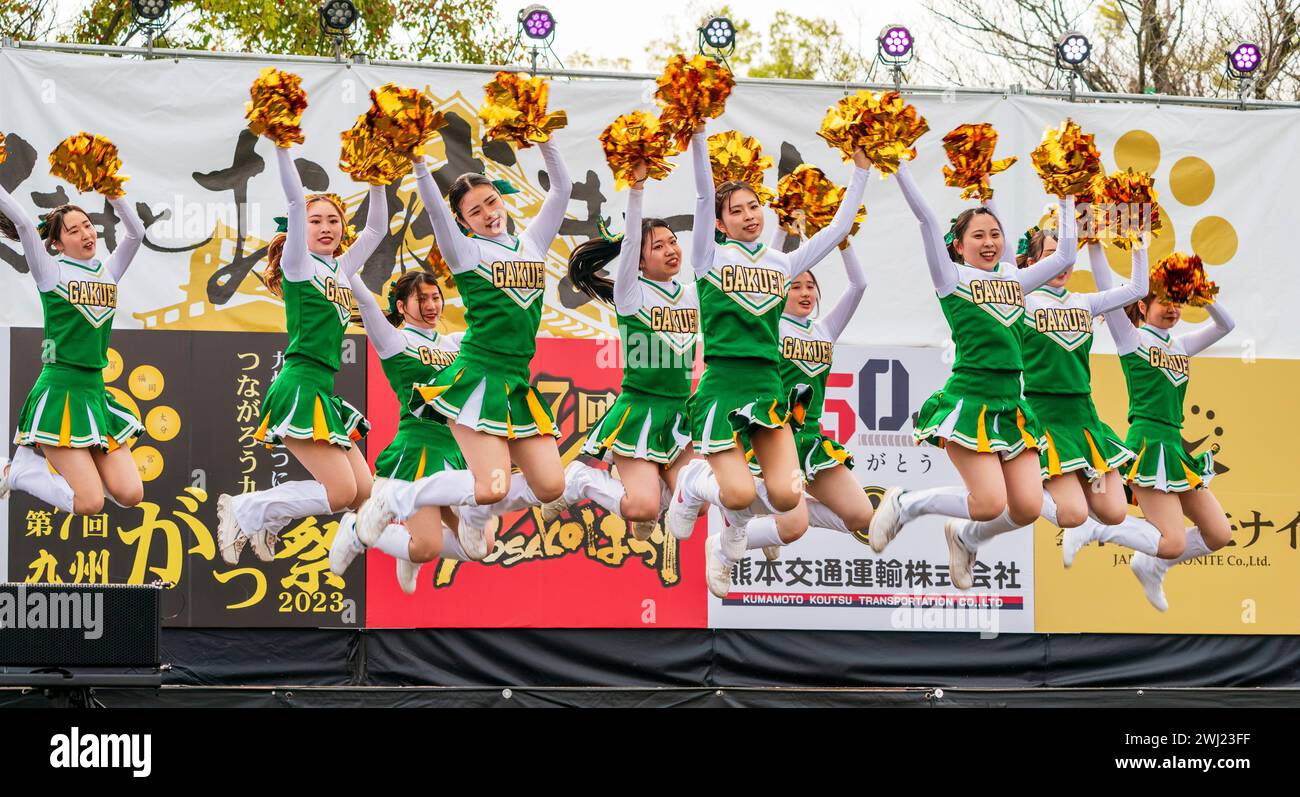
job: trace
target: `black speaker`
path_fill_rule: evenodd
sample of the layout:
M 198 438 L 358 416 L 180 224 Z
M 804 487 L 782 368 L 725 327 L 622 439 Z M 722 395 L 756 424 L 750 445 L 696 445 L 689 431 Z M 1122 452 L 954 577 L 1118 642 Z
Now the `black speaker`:
M 161 586 L 2 583 L 0 587 L 0 667 L 26 666 L 59 668 L 80 667 L 156 667 L 160 664 L 160 606 Z

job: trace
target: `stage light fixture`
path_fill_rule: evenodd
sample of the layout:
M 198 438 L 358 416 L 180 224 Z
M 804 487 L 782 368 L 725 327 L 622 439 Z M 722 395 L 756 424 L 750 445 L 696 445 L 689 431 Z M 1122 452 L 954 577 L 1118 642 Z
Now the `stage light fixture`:
M 533 5 L 520 10 L 518 17 L 520 32 L 527 38 L 540 41 L 548 39 L 554 35 L 556 24 L 555 18 L 546 6 L 538 5 Z

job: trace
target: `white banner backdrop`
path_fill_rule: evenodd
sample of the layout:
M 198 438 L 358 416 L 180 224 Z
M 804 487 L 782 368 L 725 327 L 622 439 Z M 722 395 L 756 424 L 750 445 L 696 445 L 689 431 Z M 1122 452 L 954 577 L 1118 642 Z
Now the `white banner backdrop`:
M 110 137 L 120 148 L 130 199 L 143 208 L 149 241 L 123 282 L 117 324 L 127 327 L 283 330 L 283 312 L 252 274 L 285 204 L 274 174 L 271 143 L 246 135 L 243 112 L 249 86 L 264 64 L 253 61 L 135 60 L 6 49 L 0 51 L 0 130 L 8 135 L 10 158 L 0 169 L 0 182 L 34 213 L 67 199 L 87 206 L 112 243 L 115 222 L 102 198 L 79 195 L 49 174 L 46 155 L 66 136 L 84 129 Z M 1300 210 L 1283 192 L 1300 181 L 1300 162 L 1290 156 L 1300 111 L 1234 111 L 1149 105 L 1077 104 L 1031 98 L 924 96 L 913 99 L 932 129 L 919 143 L 915 173 L 940 218 L 950 218 L 966 203 L 942 183 L 942 135 L 960 123 L 988 121 L 1001 133 L 997 156 L 1019 155 L 1022 161 L 994 180 L 1010 240 L 1038 217 L 1046 201 L 1027 156 L 1045 128 L 1070 115 L 1095 134 L 1108 169 L 1129 165 L 1153 171 L 1168 224 L 1161 246 L 1201 252 L 1239 321 L 1238 330 L 1212 351 L 1221 356 L 1300 357 L 1300 338 L 1286 312 L 1300 302 L 1300 280 L 1265 276 L 1273 264 L 1291 262 L 1289 232 L 1300 222 Z M 518 219 L 525 221 L 547 186 L 536 148 L 514 155 L 502 147 L 483 147 L 475 115 L 486 74 L 365 65 L 293 64 L 309 95 L 305 145 L 294 149 L 313 189 L 341 192 L 356 211 L 365 193 L 337 170 L 339 135 L 368 107 L 367 90 L 390 81 L 424 88 L 452 117 L 452 125 L 428 149 L 443 184 L 460 172 L 478 168 L 516 181 L 524 191 L 510 201 Z M 893 182 L 873 180 L 866 195 L 869 216 L 856 240 L 876 297 L 846 330 L 844 343 L 943 347 L 949 335 L 924 268 L 916 225 Z M 558 284 L 568 250 L 593 234 L 598 216 L 612 217 L 617 230 L 625 197 L 616 191 L 598 145 L 598 133 L 619 113 L 652 106 L 653 82 L 553 80 L 551 107 L 568 110 L 570 125 L 555 136 L 577 184 L 567 227 L 552 252 L 550 269 Z M 827 87 L 739 85 L 713 131 L 735 128 L 759 138 L 779 165 L 768 173 L 768 185 L 803 160 L 815 164 L 843 183 L 849 168 L 815 134 L 825 111 L 842 93 Z M 416 266 L 432 240 L 408 181 L 394 195 L 393 235 L 366 267 L 366 279 L 377 290 L 391 271 Z M 612 336 L 614 316 L 562 289 L 549 295 L 543 334 L 580 337 Z M 40 307 L 14 244 L 0 243 L 0 325 L 39 325 Z M 688 229 L 694 200 L 688 165 L 682 162 L 668 180 L 650 186 L 646 212 L 672 217 L 679 229 Z M 823 269 L 828 296 L 842 284 L 837 268 Z M 1112 345 L 1102 334 L 1098 352 Z
M 952 586 L 947 574 L 949 558 L 942 517 L 928 516 L 913 523 L 879 556 L 853 535 L 812 528 L 798 541 L 782 549 L 781 558 L 768 563 L 760 550 L 750 551 L 747 559 L 734 567 L 732 592 L 724 602 L 710 595 L 709 626 L 720 628 L 763 628 L 980 631 L 985 634 L 1034 632 L 1034 559 L 1032 534 L 1027 528 L 1001 536 L 979 550 L 974 589 L 964 593 Z M 917 407 L 946 380 L 952 361 L 938 350 L 909 347 L 837 346 L 828 389 L 824 429 L 847 447 L 855 459 L 854 475 L 863 486 L 876 494 L 895 484 L 910 489 L 962 483 L 943 450 L 912 443 L 912 408 Z M 861 314 L 870 314 L 889 297 L 868 291 Z M 709 518 L 712 532 L 720 531 L 721 520 L 715 509 Z

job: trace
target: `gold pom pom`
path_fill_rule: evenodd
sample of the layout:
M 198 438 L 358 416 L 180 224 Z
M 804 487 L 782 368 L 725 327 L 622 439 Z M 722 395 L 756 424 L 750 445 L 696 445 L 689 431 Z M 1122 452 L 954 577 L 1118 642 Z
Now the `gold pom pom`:
M 81 192 L 98 192 L 109 198 L 116 198 L 124 195 L 123 184 L 129 177 L 118 174 L 121 164 L 116 146 L 105 137 L 82 132 L 63 140 L 49 156 L 52 174 L 71 183 Z
M 412 167 L 412 162 L 406 154 L 390 148 L 385 141 L 380 140 L 370 123 L 368 115 L 362 115 L 351 129 L 341 133 L 342 145 L 339 169 L 348 174 L 356 181 L 383 186 L 408 173 Z
M 658 122 L 675 139 L 677 151 L 683 151 L 688 145 L 694 130 L 707 119 L 720 117 L 725 109 L 725 103 L 736 84 L 731 71 L 713 59 L 700 55 L 689 58 L 681 53 L 671 57 L 663 73 L 657 80 L 656 100 L 663 109 Z
M 249 121 L 249 129 L 256 135 L 270 137 L 279 147 L 287 147 L 295 143 L 302 144 L 305 140 L 301 126 L 302 118 L 307 106 L 306 94 L 301 87 L 301 76 L 270 67 L 262 70 L 250 89 L 251 100 L 246 104 L 246 117 Z
M 431 246 L 426 261 L 432 274 L 445 285 L 451 287 L 454 283 L 454 279 L 449 265 L 443 256 L 435 241 Z
M 647 178 L 662 179 L 669 174 L 673 167 L 666 159 L 677 152 L 672 139 L 656 118 L 643 111 L 635 111 L 619 117 L 604 130 L 599 138 L 608 163 L 615 177 L 615 190 L 622 190 L 635 182 L 634 169 L 639 162 L 647 165 Z
M 567 126 L 567 116 L 563 110 L 547 114 L 549 84 L 540 77 L 526 77 L 516 72 L 497 72 L 494 80 L 485 86 L 485 103 L 479 110 L 479 116 L 486 125 L 485 138 L 494 141 L 506 141 L 521 149 L 530 147 L 534 144 L 549 141 L 553 132 Z
M 1045 131 L 1042 143 L 1031 153 L 1031 159 L 1043 182 L 1047 194 L 1063 197 L 1070 195 L 1092 195 L 1098 191 L 1102 173 L 1099 153 L 1094 143 L 1092 134 L 1083 134 L 1078 124 L 1067 118 L 1060 129 L 1052 128 Z
M 1130 249 L 1142 239 L 1144 233 L 1148 232 L 1157 236 L 1163 227 L 1152 177 L 1148 174 L 1130 168 L 1123 171 L 1117 171 L 1104 178 L 1095 201 L 1098 206 L 1097 223 L 1102 224 L 1108 239 L 1121 249 Z
M 916 151 L 913 145 L 929 128 L 925 119 L 919 116 L 915 107 L 904 102 L 898 92 L 890 91 L 878 96 L 867 90 L 861 90 L 855 94 L 844 98 L 835 106 L 829 109 L 818 134 L 833 147 L 840 149 L 845 160 L 849 160 L 856 148 L 861 147 L 872 162 L 884 175 L 896 172 L 901 159 L 915 159 Z
M 4 163 L 7 157 L 6 145 L 5 140 L 5 136 L 1 130 L 0 132 L 0 166 Z
M 835 185 L 818 167 L 803 164 L 779 180 L 777 200 L 771 204 L 776 212 L 780 224 L 787 232 L 797 234 L 806 239 L 828 226 L 842 203 L 846 189 Z M 848 237 L 855 235 L 866 216 L 865 206 L 861 206 Z
M 1015 156 L 994 161 L 992 156 L 997 142 L 997 134 L 992 125 L 987 123 L 974 124 L 963 124 L 946 134 L 943 141 L 945 151 L 952 165 L 942 167 L 947 186 L 962 188 L 961 198 L 965 200 L 978 198 L 984 202 L 993 197 L 993 191 L 988 180 L 989 176 L 1004 171 L 1018 160 Z
M 1187 255 L 1180 252 L 1174 252 L 1152 267 L 1150 274 L 1150 283 L 1153 291 L 1161 301 L 1177 304 L 1184 304 L 1199 307 L 1213 303 L 1219 289 L 1208 277 L 1200 257 L 1196 255 Z
M 764 172 L 773 166 L 773 159 L 763 155 L 761 146 L 755 138 L 744 136 L 737 131 L 731 130 L 708 137 L 709 154 L 715 187 L 729 181 L 738 181 L 748 184 L 763 204 L 769 204 L 775 197 L 775 192 L 763 184 Z
M 371 91 L 372 106 L 366 115 L 366 120 L 373 129 L 375 137 L 389 148 L 399 153 L 407 153 L 422 148 L 438 130 L 446 126 L 446 118 L 442 112 L 434 110 L 432 100 L 425 94 L 415 89 L 390 83 Z

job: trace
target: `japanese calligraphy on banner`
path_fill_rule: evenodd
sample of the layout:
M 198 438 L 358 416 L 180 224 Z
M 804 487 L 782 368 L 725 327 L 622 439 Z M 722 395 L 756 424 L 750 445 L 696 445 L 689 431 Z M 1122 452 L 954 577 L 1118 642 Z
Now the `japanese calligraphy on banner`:
M 980 549 L 973 589 L 965 593 L 953 587 L 948 576 L 948 551 L 941 517 L 930 516 L 910 524 L 882 554 L 875 554 L 862 536 L 813 528 L 770 563 L 759 549 L 733 567 L 732 592 L 724 601 L 709 595 L 709 624 L 713 627 L 955 631 L 993 633 L 1033 632 L 1034 628 L 1034 563 L 1032 539 L 1027 532 L 1005 535 Z M 943 350 L 900 347 L 838 346 L 828 383 L 823 430 L 844 445 L 855 459 L 854 474 L 870 496 L 878 498 L 888 486 L 913 489 L 961 483 L 943 450 L 912 443 L 913 418 L 917 408 L 948 376 Z M 721 519 L 715 509 L 710 516 L 710 527 L 720 531 Z M 872 292 L 864 300 L 864 312 L 871 312 Z
M 309 517 L 291 524 L 281 533 L 275 561 L 260 563 L 248 548 L 235 566 L 226 565 L 216 550 L 216 498 L 221 492 L 237 493 L 266 488 L 286 480 L 310 477 L 282 448 L 271 450 L 252 442 L 262 396 L 283 363 L 283 335 L 114 330 L 105 379 L 109 392 L 142 419 L 147 430 L 131 449 L 146 490 L 143 503 L 127 510 L 108 502 L 98 516 L 70 516 L 17 491 L 8 501 L 8 580 L 47 583 L 151 583 L 160 579 L 176 586 L 163 592 L 164 624 L 180 626 L 287 626 L 360 625 L 364 617 L 364 574 L 359 568 L 343 578 L 328 572 L 328 547 L 337 526 L 336 517 Z M 41 330 L 13 329 L 8 336 L 13 352 L 7 408 L 15 416 L 40 369 Z M 360 403 L 364 394 L 364 339 L 348 337 L 336 388 L 342 396 Z

